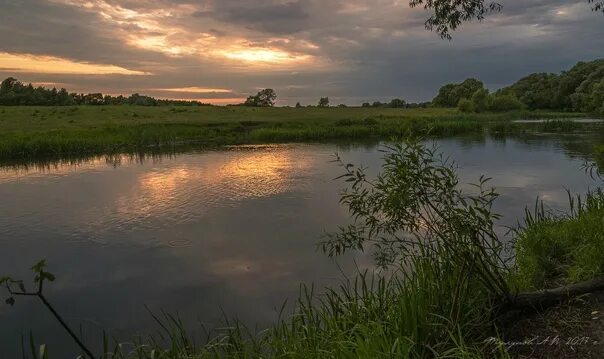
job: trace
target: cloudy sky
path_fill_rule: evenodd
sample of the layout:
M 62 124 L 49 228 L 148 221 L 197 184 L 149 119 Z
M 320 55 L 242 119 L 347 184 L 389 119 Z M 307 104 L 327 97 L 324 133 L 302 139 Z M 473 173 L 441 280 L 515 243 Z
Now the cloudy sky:
M 604 14 L 591 12 L 586 0 L 502 0 L 503 10 L 480 23 L 470 23 L 455 33 L 452 41 L 441 40 L 436 34 L 426 31 L 422 24 L 430 14 L 422 9 L 409 9 L 408 0 L 68 0 L 0 0 L 0 77 L 14 76 L 25 82 L 60 87 L 79 92 L 99 91 L 110 94 L 128 94 L 137 92 L 163 98 L 194 99 L 221 104 L 238 102 L 261 88 L 271 87 L 277 90 L 280 104 L 315 103 L 320 96 L 329 96 L 332 103 L 358 104 L 365 101 L 383 100 L 399 97 L 412 101 L 430 100 L 442 83 L 477 77 L 493 89 L 506 85 L 531 72 L 558 72 L 581 60 L 604 58 Z

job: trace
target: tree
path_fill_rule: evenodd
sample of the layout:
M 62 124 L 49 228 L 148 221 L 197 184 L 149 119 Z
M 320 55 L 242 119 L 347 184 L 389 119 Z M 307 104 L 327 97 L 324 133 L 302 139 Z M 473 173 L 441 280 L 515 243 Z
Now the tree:
M 0 95 L 5 95 L 9 93 L 9 91 L 12 91 L 15 86 L 16 85 L 20 83 L 18 80 L 12 77 L 9 77 L 2 81 L 0 85 Z
M 297 108 L 301 108 L 302 107 L 300 103 L 301 102 L 297 102 L 295 106 Z
M 205 105 L 197 101 L 175 100 L 159 100 L 149 96 L 140 95 L 135 93 L 127 98 L 121 95 L 116 97 L 99 93 L 82 94 L 70 93 L 64 88 L 58 89 L 54 88 L 48 89 L 41 86 L 35 87 L 30 83 L 26 85 L 14 78 L 10 77 L 0 83 L 0 105 L 18 106 L 23 105 L 52 106 L 85 105 L 127 105 L 125 104 L 144 106 L 169 105 Z
M 604 78 L 598 84 L 594 86 L 593 90 L 590 97 L 590 107 L 592 108 L 592 112 L 594 112 L 601 116 L 604 116 Z
M 249 96 L 246 100 L 244 104 L 245 106 L 262 107 L 270 107 L 274 106 L 277 96 L 275 90 L 268 88 L 270 89 L 264 89 L 260 91 L 254 96 Z
M 318 107 L 329 107 L 329 98 L 327 97 L 321 97 L 318 103 Z
M 398 98 L 394 98 L 396 99 L 392 99 L 388 105 L 388 107 L 393 108 L 402 108 L 406 107 L 406 101 L 403 100 Z
M 535 73 L 521 79 L 512 85 L 501 90 L 499 94 L 510 94 L 519 99 L 522 103 L 526 104 L 529 109 L 559 109 L 561 106 L 558 94 L 560 79 L 558 75 L 545 73 Z
M 479 89 L 473 94 L 471 99 L 473 110 L 478 113 L 483 112 L 487 110 L 489 106 L 489 102 L 490 98 L 488 89 L 480 88 L 482 89 Z
M 488 14 L 494 12 L 499 12 L 503 8 L 501 4 L 494 2 L 485 2 L 485 0 L 409 0 L 410 7 L 421 7 L 432 12 L 432 15 L 426 20 L 425 25 L 428 30 L 435 31 L 441 38 L 452 39 L 451 32 L 455 31 L 462 23 L 474 20 L 481 20 Z M 592 4 L 592 11 L 604 11 L 604 1 L 598 0 L 587 0 L 588 3 Z
M 470 78 L 458 84 L 448 84 L 440 88 L 437 96 L 433 100 L 433 104 L 437 107 L 456 107 L 462 98 L 470 99 L 477 90 L 485 88 L 482 82 L 474 78 Z
M 467 113 L 474 112 L 474 109 L 472 101 L 468 99 L 464 98 L 460 100 L 458 104 L 458 110 L 462 112 Z
M 494 112 L 501 112 L 522 110 L 525 107 L 524 104 L 511 94 L 503 94 L 499 95 L 496 95 L 491 98 L 488 109 Z

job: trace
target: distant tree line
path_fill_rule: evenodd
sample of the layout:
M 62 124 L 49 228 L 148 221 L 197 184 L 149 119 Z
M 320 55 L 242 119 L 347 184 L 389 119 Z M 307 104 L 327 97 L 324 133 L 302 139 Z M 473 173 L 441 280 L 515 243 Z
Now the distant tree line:
M 543 109 L 561 111 L 574 111 L 592 113 L 604 115 L 604 60 L 597 60 L 589 62 L 580 62 L 570 69 L 559 74 L 543 73 L 537 73 L 526 76 L 510 86 L 501 89 L 490 94 L 481 81 L 471 78 L 456 84 L 448 84 L 440 88 L 439 92 L 432 102 L 434 107 L 456 107 L 465 112 L 502 111 L 516 110 L 526 108 L 532 110 Z
M 117 96 L 105 95 L 101 93 L 91 93 L 87 94 L 69 93 L 66 89 L 62 88 L 58 90 L 56 88 L 48 89 L 41 86 L 35 87 L 30 83 L 26 85 L 13 77 L 9 77 L 0 83 L 0 105 L 11 106 L 27 105 L 46 106 L 92 105 L 128 105 L 151 106 L 171 105 L 190 106 L 194 106 L 209 105 L 196 101 L 158 99 L 136 93 L 126 97 L 121 95 Z
M 390 101 L 382 103 L 383 102 L 377 101 L 370 103 L 368 102 L 362 103 L 361 107 L 370 108 L 368 107 L 379 108 L 423 108 L 430 107 L 431 103 L 430 102 L 410 103 L 406 102 L 406 101 L 399 98 L 395 98 Z

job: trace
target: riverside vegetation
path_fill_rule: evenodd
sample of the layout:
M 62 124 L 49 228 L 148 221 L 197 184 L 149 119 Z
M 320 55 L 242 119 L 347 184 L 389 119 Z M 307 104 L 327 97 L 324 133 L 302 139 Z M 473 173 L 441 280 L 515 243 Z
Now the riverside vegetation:
M 429 103 L 412 104 L 397 98 L 387 102 L 364 103 L 361 107 L 329 107 L 329 97 L 321 97 L 317 107 L 303 107 L 298 103 L 295 108 L 274 108 L 277 95 L 273 89 L 263 89 L 238 106 L 217 107 L 194 101 L 163 100 L 137 94 L 127 96 L 109 96 L 98 93 L 84 94 L 69 93 L 66 89 L 47 89 L 24 84 L 11 77 L 0 83 L 0 161 L 29 160 L 41 157 L 63 157 L 146 151 L 186 146 L 207 147 L 228 144 L 331 140 L 340 139 L 381 139 L 430 134 L 436 136 L 478 132 L 567 131 L 583 125 L 569 123 L 537 124 L 519 124 L 512 120 L 536 118 L 561 119 L 591 115 L 604 116 L 604 59 L 579 63 L 560 75 L 540 73 L 529 75 L 509 86 L 490 93 L 478 79 L 471 79 L 441 87 L 434 99 Z
M 414 140 L 386 147 L 382 172 L 374 178 L 369 178 L 363 169 L 339 159 L 347 189 L 341 196 L 341 203 L 349 209 L 354 222 L 325 238 L 318 247 L 331 257 L 350 251 L 369 251 L 373 253 L 378 270 L 374 272 L 361 272 L 354 278 L 344 279 L 339 287 L 315 291 L 313 287 L 302 286 L 295 310 L 289 315 L 284 310 L 275 325 L 259 333 L 250 331 L 238 323 L 226 320 L 224 328 L 213 333 L 204 344 L 197 344 L 177 317 L 166 314 L 156 317 L 162 333 L 130 343 L 112 343 L 107 337 L 103 338 L 104 353 L 98 353 L 98 358 L 247 358 L 270 357 L 295 358 L 394 357 L 427 358 L 431 357 L 454 358 L 510 357 L 515 354 L 504 344 L 506 328 L 500 319 L 519 298 L 517 293 L 597 277 L 604 270 L 601 240 L 604 228 L 601 219 L 604 197 L 601 191 L 590 192 L 582 201 L 573 200 L 569 215 L 557 215 L 538 205 L 536 212 L 528 211 L 524 224 L 513 232 L 516 242 L 498 234 L 495 228 L 499 216 L 491 208 L 499 196 L 489 185 L 489 179 L 481 177 L 471 192 L 460 191 L 454 163 L 434 149 Z M 6 302 L 12 304 L 16 295 L 29 293 L 22 282 L 6 277 L 0 280 L 12 296 Z M 38 289 L 33 295 L 42 294 L 43 282 L 54 280 L 41 263 L 34 267 Z M 31 356 L 50 357 L 51 350 L 34 344 L 31 338 Z M 515 244 L 510 250 L 508 243 Z
M 566 131 L 574 129 L 589 128 L 589 124 L 572 123 L 563 119 L 582 117 L 581 113 L 564 113 L 533 111 L 520 111 L 504 113 L 460 113 L 456 109 L 434 108 L 401 109 L 389 108 L 303 108 L 184 106 L 147 107 L 143 106 L 78 106 L 56 107 L 0 107 L 0 161 L 27 160 L 48 157 L 65 157 L 159 150 L 191 146 L 203 148 L 230 144 L 336 140 L 340 139 L 357 140 L 376 140 L 411 135 L 422 135 L 443 136 L 487 131 L 501 133 L 532 131 Z M 529 118 L 552 119 L 552 123 L 516 123 L 512 121 Z

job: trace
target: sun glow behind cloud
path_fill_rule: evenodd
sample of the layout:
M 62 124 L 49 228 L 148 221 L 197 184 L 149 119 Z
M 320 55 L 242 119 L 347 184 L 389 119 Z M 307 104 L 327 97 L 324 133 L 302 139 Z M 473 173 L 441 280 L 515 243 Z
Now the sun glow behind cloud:
M 27 54 L 23 54 L 0 52 L 0 70 L 18 72 L 56 74 L 70 74 L 115 75 L 149 75 L 145 72 L 132 70 L 113 65 L 88 63 L 86 62 L 78 62 L 67 59 L 51 56 L 43 56 Z
M 218 52 L 228 59 L 243 61 L 249 63 L 265 63 L 276 64 L 283 63 L 302 62 L 311 58 L 309 55 L 296 55 L 278 49 L 258 48 L 253 49 L 223 50 Z
M 155 89 L 158 91 L 176 92 L 187 93 L 197 93 L 201 94 L 216 93 L 230 93 L 233 91 L 227 89 L 209 88 L 197 87 L 193 86 L 193 87 L 171 88 L 167 88 Z
M 283 45 L 291 45 L 289 39 L 271 38 L 265 39 L 265 43 L 257 42 L 252 43 L 249 39 L 238 35 L 216 36 L 211 33 L 192 29 L 175 20 L 187 18 L 200 7 L 189 4 L 176 4 L 168 10 L 162 9 L 129 9 L 104 0 L 79 1 L 73 0 L 50 0 L 57 3 L 81 8 L 86 11 L 93 12 L 100 16 L 119 33 L 118 38 L 123 38 L 128 45 L 134 47 L 164 54 L 171 57 L 186 57 L 212 60 L 218 63 L 225 60 L 249 66 L 257 65 L 264 68 L 268 63 L 272 66 L 286 66 L 294 64 L 308 63 L 318 60 L 307 52 L 319 49 L 316 45 L 303 41 L 299 44 L 302 48 L 292 50 Z

